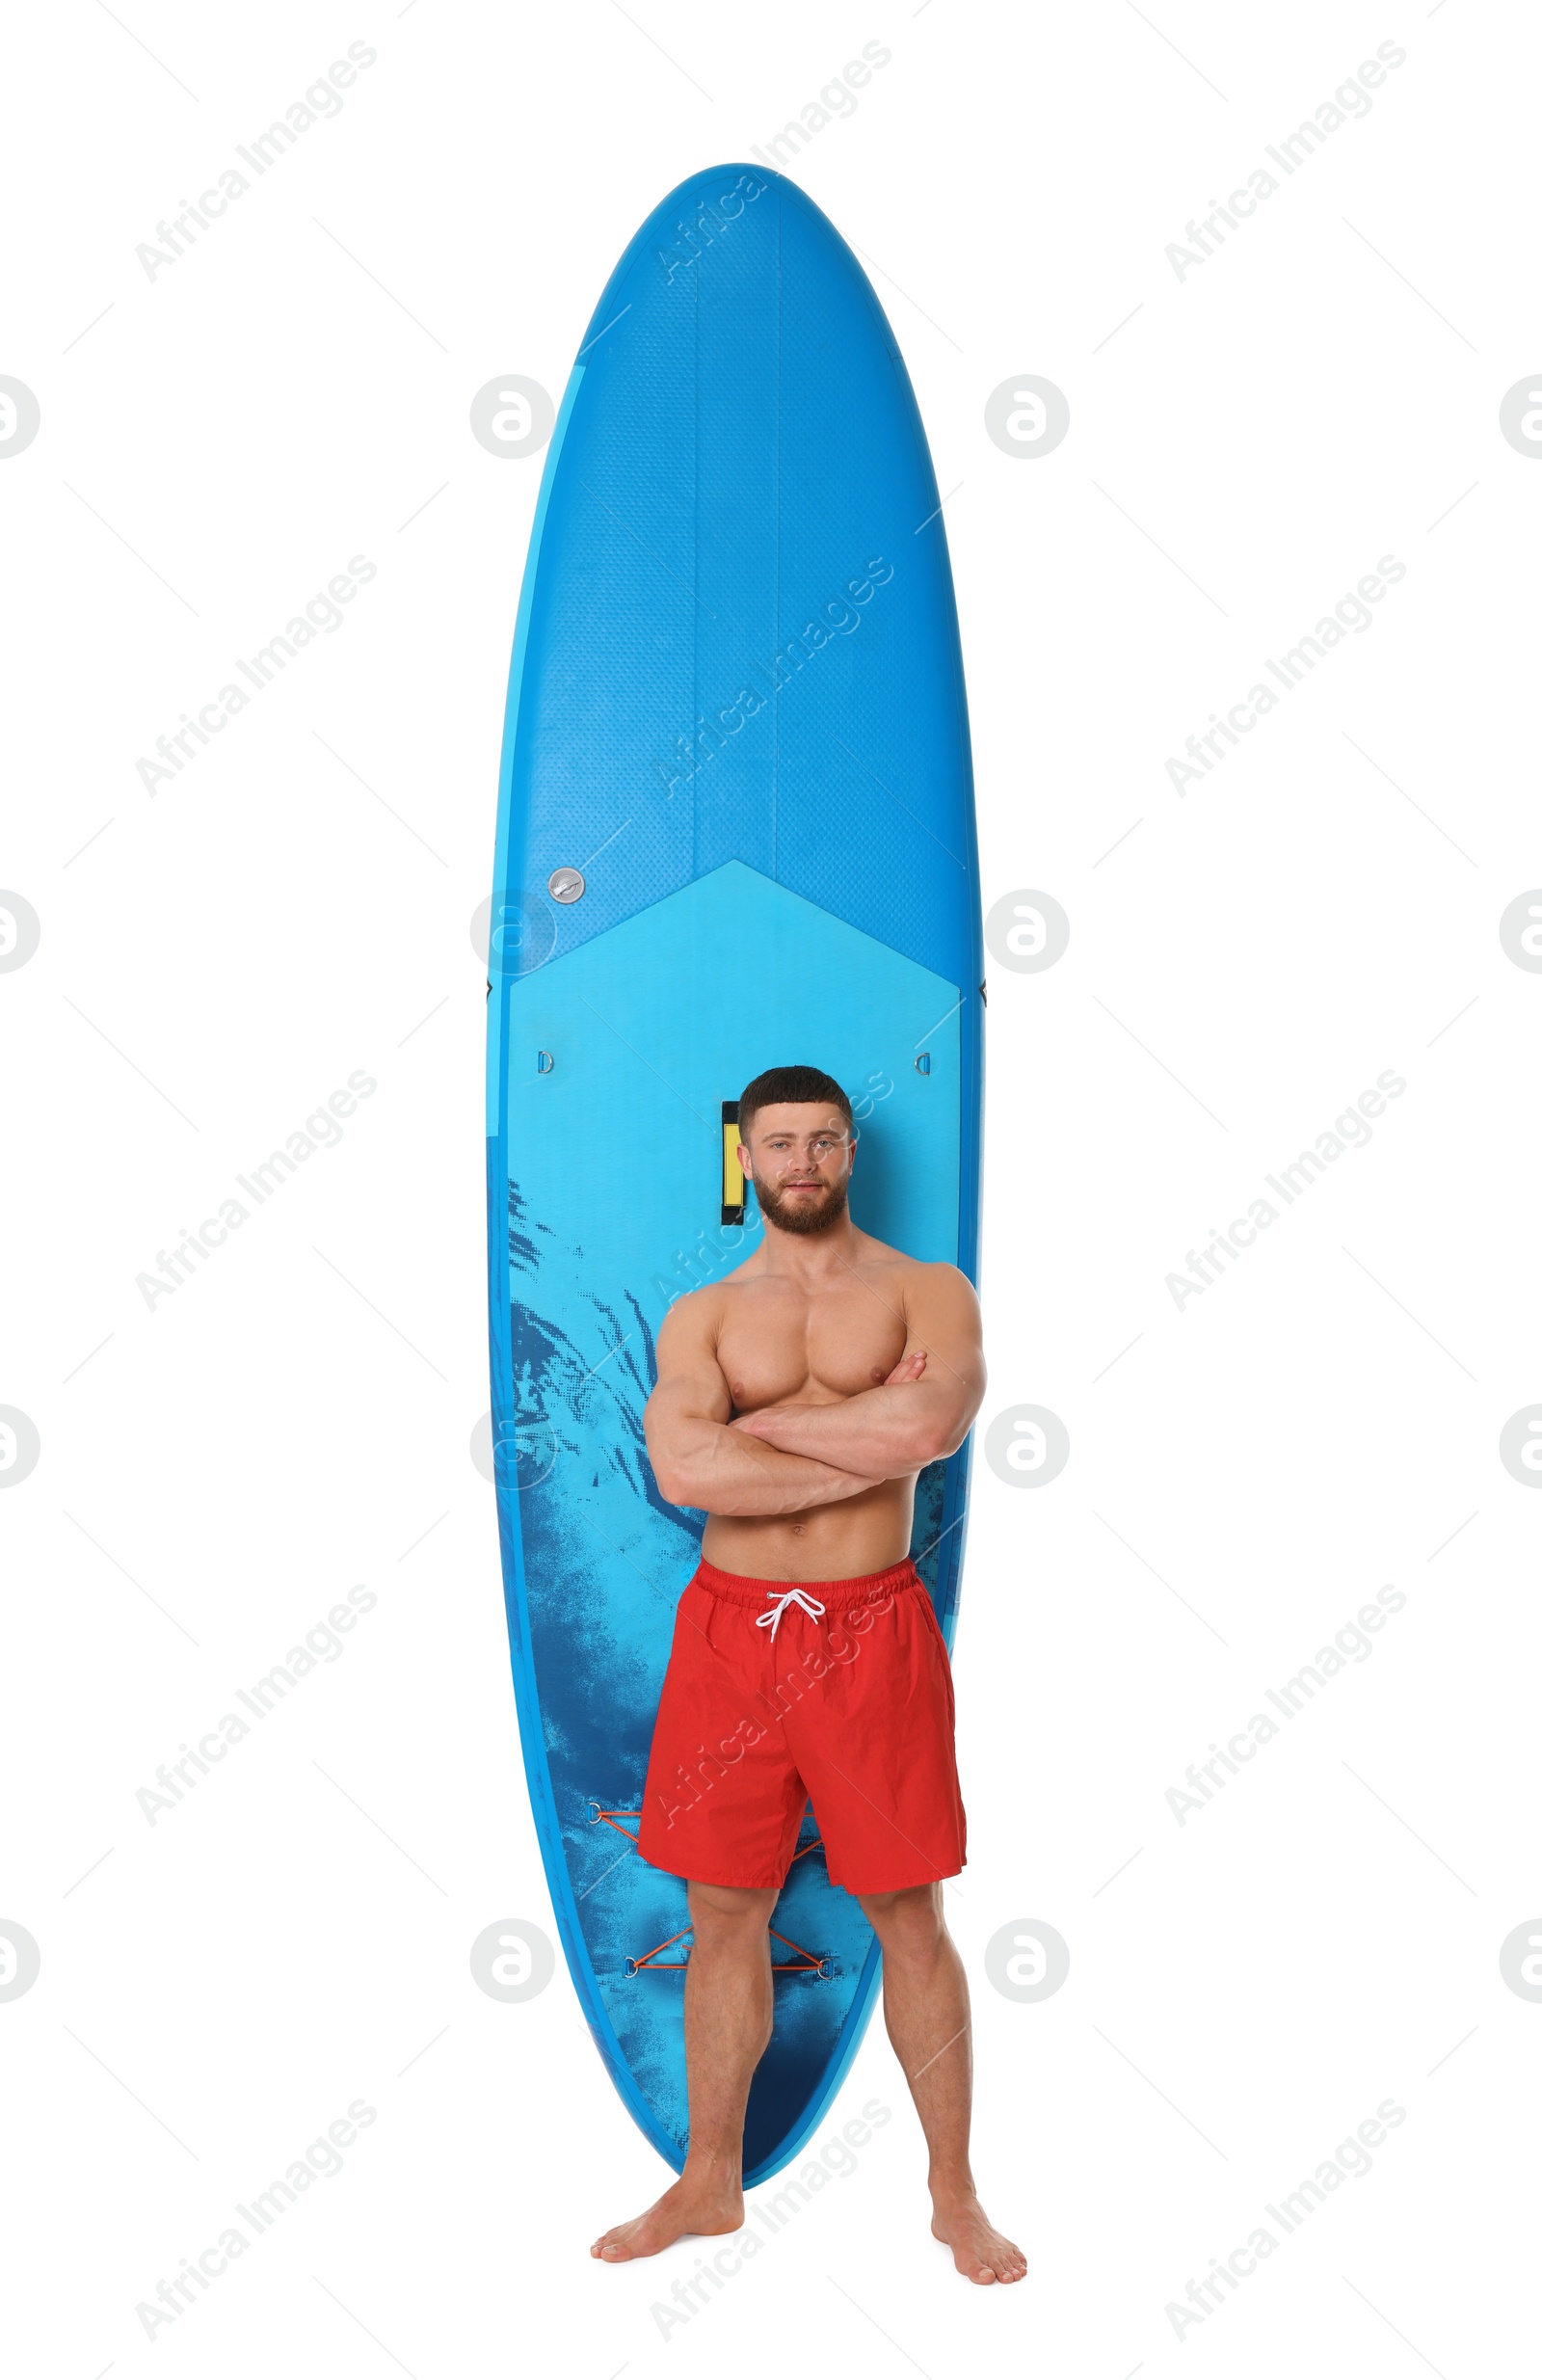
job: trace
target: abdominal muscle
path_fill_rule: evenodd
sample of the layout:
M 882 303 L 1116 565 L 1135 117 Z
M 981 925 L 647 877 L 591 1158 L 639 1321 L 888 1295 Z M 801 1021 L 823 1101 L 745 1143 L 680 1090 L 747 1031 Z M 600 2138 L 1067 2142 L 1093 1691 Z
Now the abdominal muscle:
M 912 1537 L 915 1475 L 882 1483 L 849 1499 L 785 1515 L 766 1516 L 708 1516 L 703 1543 L 704 1558 L 721 1570 L 755 1578 L 789 1583 L 855 1578 L 891 1567 L 908 1558 Z

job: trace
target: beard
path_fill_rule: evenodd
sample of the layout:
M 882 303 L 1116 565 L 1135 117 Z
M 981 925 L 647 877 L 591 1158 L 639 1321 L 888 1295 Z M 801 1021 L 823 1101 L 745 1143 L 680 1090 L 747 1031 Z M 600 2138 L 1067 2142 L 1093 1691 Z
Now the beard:
M 806 1195 L 791 1196 L 756 1178 L 754 1185 L 764 1221 L 792 1236 L 811 1236 L 823 1232 L 838 1221 L 847 1210 L 848 1192 L 846 1180 L 825 1187 L 818 1200 Z

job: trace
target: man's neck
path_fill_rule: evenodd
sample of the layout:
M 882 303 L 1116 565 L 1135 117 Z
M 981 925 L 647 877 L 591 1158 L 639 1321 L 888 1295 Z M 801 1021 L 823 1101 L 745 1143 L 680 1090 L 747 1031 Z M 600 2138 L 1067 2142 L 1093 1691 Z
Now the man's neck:
M 810 1290 L 827 1286 L 848 1273 L 858 1260 L 863 1237 L 847 1213 L 824 1230 L 814 1234 L 788 1233 L 766 1217 L 761 1250 L 764 1271 L 792 1280 Z

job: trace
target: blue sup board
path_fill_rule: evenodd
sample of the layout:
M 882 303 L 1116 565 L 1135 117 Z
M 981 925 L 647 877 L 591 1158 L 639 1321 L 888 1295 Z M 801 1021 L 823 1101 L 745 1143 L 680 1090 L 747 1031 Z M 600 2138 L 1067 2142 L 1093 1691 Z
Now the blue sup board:
M 917 1257 L 976 1270 L 984 974 L 966 699 L 949 559 L 927 441 L 891 329 L 855 255 L 799 188 L 773 173 L 730 165 L 680 184 L 626 248 L 585 333 L 549 444 L 519 600 L 502 750 L 491 933 L 487 1101 L 492 1396 L 498 1519 L 513 1669 L 528 1783 L 562 1942 L 591 2031 L 628 2110 L 677 2170 L 688 2144 L 681 1981 L 690 1942 L 684 1883 L 642 1861 L 633 1840 L 676 1602 L 698 1559 L 705 1515 L 665 1502 L 650 1471 L 642 1430 L 658 1329 L 673 1298 L 752 1254 L 762 1229 L 731 1159 L 737 1093 L 769 1064 L 813 1063 L 850 1090 L 862 1136 L 851 1204 L 859 1225 Z M 761 2180 L 793 2157 L 826 2112 L 871 2014 L 879 1952 L 856 1902 L 830 1885 L 811 1809 L 772 1922 L 776 2027 L 748 2101 L 745 2172 Z M 965 1536 L 968 1448 L 920 1477 L 913 1549 L 950 1645 Z

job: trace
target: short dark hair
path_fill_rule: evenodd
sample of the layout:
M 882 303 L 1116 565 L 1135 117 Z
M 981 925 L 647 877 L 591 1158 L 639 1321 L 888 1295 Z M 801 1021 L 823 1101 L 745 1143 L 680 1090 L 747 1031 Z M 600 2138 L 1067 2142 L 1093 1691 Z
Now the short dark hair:
M 787 1065 L 764 1070 L 746 1086 L 738 1102 L 738 1127 L 742 1135 L 760 1109 L 776 1104 L 804 1104 L 826 1103 L 838 1108 L 850 1129 L 854 1118 L 849 1099 L 838 1083 L 826 1072 L 809 1065 Z

